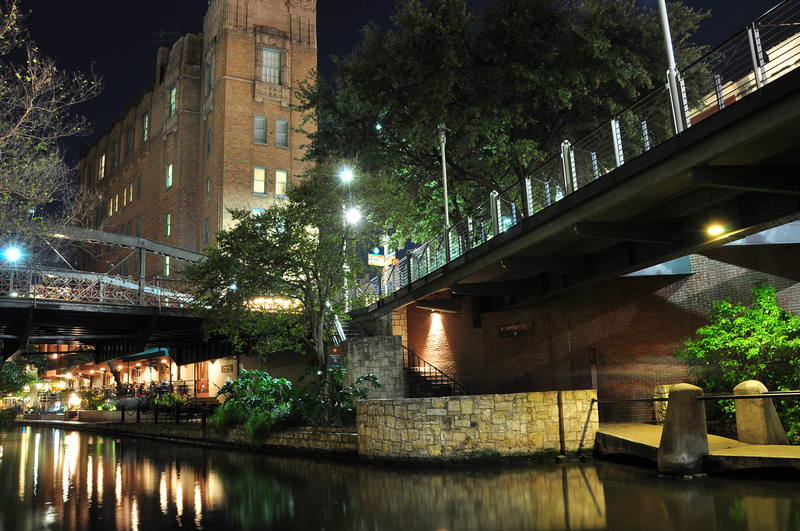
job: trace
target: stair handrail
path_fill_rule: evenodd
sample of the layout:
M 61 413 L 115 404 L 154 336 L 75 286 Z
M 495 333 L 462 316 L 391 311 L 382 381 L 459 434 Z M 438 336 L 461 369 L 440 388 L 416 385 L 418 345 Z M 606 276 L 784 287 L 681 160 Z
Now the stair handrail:
M 454 395 L 469 395 L 468 391 L 462 384 L 422 358 L 403 344 L 404 354 L 404 368 L 411 369 L 421 367 L 432 370 L 435 375 L 435 380 L 444 382 L 452 387 Z M 411 365 L 413 359 L 414 365 Z

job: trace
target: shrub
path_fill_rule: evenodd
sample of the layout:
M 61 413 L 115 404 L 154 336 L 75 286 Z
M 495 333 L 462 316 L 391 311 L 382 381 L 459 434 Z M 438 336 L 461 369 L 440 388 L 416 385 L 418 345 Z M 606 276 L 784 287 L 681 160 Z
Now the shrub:
M 0 427 L 5 427 L 8 423 L 13 421 L 16 418 L 17 414 L 14 409 L 4 409 L 0 411 Z
M 232 426 L 242 424 L 246 421 L 247 417 L 243 407 L 239 403 L 233 402 L 226 402 L 215 409 L 214 413 L 208 419 L 209 423 L 216 431 L 224 433 L 228 431 Z
M 377 378 L 374 374 L 358 376 L 351 385 L 344 386 L 345 370 L 341 369 L 330 370 L 325 372 L 311 370 L 305 372 L 304 377 L 311 374 L 315 374 L 315 380 L 305 388 L 298 390 L 295 395 L 294 402 L 295 421 L 301 424 L 313 426 L 325 426 L 336 427 L 351 426 L 355 424 L 355 404 L 357 400 L 368 398 L 368 388 L 364 385 L 367 381 L 372 387 L 377 389 L 382 387 Z
M 800 365 L 800 316 L 796 316 L 780 307 L 777 302 L 775 289 L 768 286 L 760 286 L 753 289 L 752 304 L 749 309 L 740 303 L 733 304 L 727 300 L 715 302 L 709 313 L 709 324 L 697 330 L 697 338 L 687 341 L 675 354 L 686 361 L 707 392 L 716 393 L 732 393 L 735 386 L 745 380 L 759 380 L 771 391 L 797 390 Z M 784 402 L 775 400 L 775 406 L 791 439 L 800 437 L 800 405 L 797 398 L 791 398 Z M 721 402 L 721 408 L 729 419 L 733 418 L 734 407 L 733 400 Z

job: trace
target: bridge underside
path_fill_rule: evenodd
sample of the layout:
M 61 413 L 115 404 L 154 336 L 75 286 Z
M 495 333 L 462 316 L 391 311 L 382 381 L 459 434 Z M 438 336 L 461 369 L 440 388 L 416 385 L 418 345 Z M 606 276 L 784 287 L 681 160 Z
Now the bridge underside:
M 167 308 L 90 304 L 64 303 L 20 298 L 5 301 L 0 326 L 0 336 L 3 342 L 3 355 L 5 359 L 31 344 L 53 344 L 68 345 L 76 350 L 93 349 L 95 361 L 101 363 L 140 352 L 149 348 L 167 347 L 171 357 L 178 365 L 182 365 L 231 355 L 230 345 L 220 340 L 203 341 L 201 318 L 190 316 L 184 308 Z
M 578 288 L 624 275 L 692 253 L 696 253 L 800 218 L 800 72 L 796 71 L 697 124 L 671 140 L 656 147 L 517 224 L 504 233 L 370 307 L 369 313 L 356 319 L 370 319 L 447 289 L 455 295 L 508 297 L 512 306 L 526 305 Z M 712 238 L 706 228 L 717 221 L 724 224 L 726 233 Z

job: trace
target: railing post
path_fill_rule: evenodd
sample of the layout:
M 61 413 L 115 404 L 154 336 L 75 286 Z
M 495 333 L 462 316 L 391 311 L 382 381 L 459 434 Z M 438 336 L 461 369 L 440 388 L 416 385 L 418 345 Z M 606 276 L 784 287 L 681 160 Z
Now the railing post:
M 180 405 L 176 402 L 174 406 L 175 419 L 175 423 L 176 425 L 180 424 Z
M 530 177 L 526 177 L 524 181 L 525 190 L 526 206 L 526 211 L 528 216 L 534 216 L 533 194 L 532 185 Z
M 159 408 L 158 404 L 154 404 L 153 409 L 153 420 L 154 424 L 157 424 L 158 422 L 158 412 Z
M 490 194 L 490 209 L 491 213 L 492 233 L 493 237 L 499 235 L 499 219 L 497 199 L 499 194 L 496 190 L 492 190 Z
M 125 407 L 124 405 L 120 407 L 121 417 L 121 418 L 120 422 L 123 423 L 125 422 Z
M 641 123 L 642 131 L 644 146 L 644 150 L 647 151 L 650 149 L 650 143 L 649 134 L 647 126 L 647 122 L 643 120 Z
M 748 36 L 755 78 L 757 84 L 757 88 L 760 90 L 767 81 L 764 56 L 760 38 L 760 33 L 754 22 L 748 28 Z
M 599 167 L 597 157 L 597 153 L 595 152 L 591 152 L 591 156 L 592 166 L 593 177 L 595 180 L 599 178 Z
M 620 130 L 619 121 L 615 118 L 611 120 L 612 133 L 612 137 L 615 157 L 616 167 L 621 167 L 624 163 L 624 153 L 622 147 L 621 131 Z
M 413 282 L 412 273 L 412 260 L 413 252 L 407 249 L 406 254 L 406 259 L 407 281 L 408 286 Z
M 714 74 L 715 93 L 717 99 L 718 109 L 721 110 L 725 108 L 724 93 L 723 95 L 721 76 L 718 74 Z
M 451 253 L 450 246 L 450 225 L 446 225 L 444 233 L 445 255 L 445 263 L 450 262 Z
M 136 423 L 140 423 L 141 421 L 140 415 L 141 413 L 141 409 L 139 404 L 137 404 L 136 409 Z
M 571 145 L 568 140 L 564 140 L 561 145 L 561 153 L 562 167 L 566 194 L 572 194 L 577 188 L 577 179 L 576 175 L 574 153 Z

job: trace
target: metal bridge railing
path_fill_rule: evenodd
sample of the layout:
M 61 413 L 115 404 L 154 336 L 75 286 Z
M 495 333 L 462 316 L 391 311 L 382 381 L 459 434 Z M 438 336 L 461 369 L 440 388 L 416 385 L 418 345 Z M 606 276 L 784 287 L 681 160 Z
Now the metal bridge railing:
M 177 281 L 158 278 L 138 278 L 80 271 L 36 268 L 30 269 L 0 268 L 0 297 L 11 297 L 82 303 L 100 303 L 168 307 L 186 307 L 191 301 L 191 297 L 179 291 L 180 285 Z
M 489 200 L 443 234 L 427 242 L 373 279 L 374 298 L 385 297 L 427 275 L 468 251 L 484 243 L 578 189 L 675 136 L 675 122 L 681 119 L 672 115 L 669 88 L 661 86 L 647 94 L 634 104 L 610 119 L 609 123 L 576 142 L 564 141 L 560 155 L 551 158 L 536 168 L 525 178 L 502 192 L 492 192 Z M 800 0 L 787 0 L 755 21 L 747 28 L 680 72 L 683 121 L 690 126 L 733 104 L 798 67 L 800 63 Z M 448 257 L 444 244 L 446 238 L 451 243 Z

